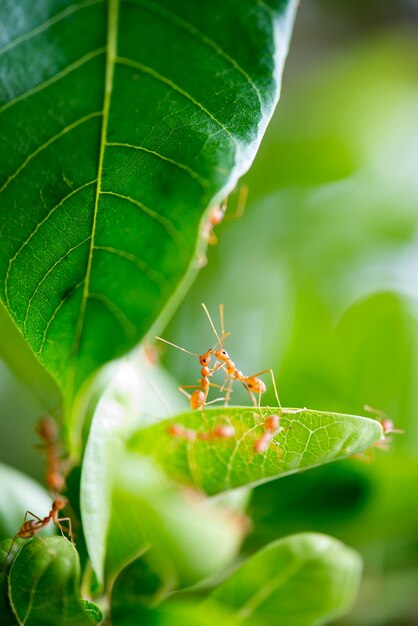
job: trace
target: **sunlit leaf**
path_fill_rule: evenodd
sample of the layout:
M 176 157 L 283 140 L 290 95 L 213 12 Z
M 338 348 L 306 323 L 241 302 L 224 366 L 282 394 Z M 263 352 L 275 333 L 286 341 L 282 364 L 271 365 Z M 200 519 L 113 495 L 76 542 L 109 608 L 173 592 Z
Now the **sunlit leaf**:
M 282 67 L 296 4 L 294 0 L 266 3 L 253 0 L 217 0 L 207 3 L 137 0 L 85 0 L 81 2 L 53 0 L 33 6 L 29 0 L 6 0 L 2 13 L 0 91 L 3 151 L 0 166 L 1 222 L 0 297 L 37 356 L 58 381 L 66 397 L 71 399 L 85 380 L 101 364 L 131 349 L 151 326 L 179 286 L 194 257 L 200 221 L 206 208 L 234 187 L 238 179 L 250 166 L 278 97 Z
M 366 449 L 382 437 L 382 428 L 376 420 L 361 417 L 316 411 L 307 409 L 295 414 L 290 410 L 283 409 L 283 415 L 280 422 L 284 430 L 276 435 L 266 452 L 256 453 L 253 448 L 264 432 L 264 417 L 279 413 L 279 409 L 269 409 L 257 410 L 241 407 L 229 408 L 205 410 L 206 424 L 198 411 L 185 414 L 137 432 L 130 441 L 130 448 L 144 456 L 151 456 L 173 477 L 182 482 L 196 486 L 210 495 L 245 485 L 253 485 L 336 460 Z M 233 426 L 236 435 L 224 440 L 201 440 L 187 441 L 168 432 L 168 427 L 174 423 L 178 423 L 202 433 L 209 432 L 218 424 Z
M 362 569 L 361 559 L 358 554 L 341 543 L 327 536 L 318 534 L 301 534 L 287 537 L 269 545 L 245 562 L 224 582 L 211 594 L 210 599 L 214 599 L 226 607 L 234 610 L 234 619 L 226 623 L 237 624 L 249 624 L 253 618 L 259 618 L 263 626 L 313 626 L 328 623 L 333 619 L 347 612 L 356 597 Z

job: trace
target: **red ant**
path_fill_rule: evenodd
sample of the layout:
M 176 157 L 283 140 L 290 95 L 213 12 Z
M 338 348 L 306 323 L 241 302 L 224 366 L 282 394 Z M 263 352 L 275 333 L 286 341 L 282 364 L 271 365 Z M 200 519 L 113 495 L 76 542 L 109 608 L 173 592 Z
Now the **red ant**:
M 44 443 L 41 447 L 45 450 L 46 456 L 46 473 L 45 477 L 46 483 L 49 489 L 54 492 L 61 492 L 65 486 L 65 477 L 62 470 L 62 459 L 59 452 L 57 428 L 56 423 L 53 418 L 49 416 L 45 416 L 39 421 L 36 429 L 39 436 L 43 439 Z
M 219 225 L 224 220 L 228 205 L 228 198 L 225 198 L 221 204 L 212 206 L 209 212 L 209 217 L 203 224 L 201 236 L 211 245 L 217 245 L 218 239 L 214 231 L 214 227 Z M 248 186 L 245 185 L 240 188 L 238 198 L 237 206 L 234 215 L 227 217 L 230 219 L 236 219 L 241 218 L 245 210 L 249 190 Z
M 392 439 L 387 437 L 387 435 L 392 433 L 397 434 L 404 434 L 404 430 L 395 428 L 394 423 L 386 414 L 379 410 L 373 408 L 366 404 L 364 407 L 365 410 L 376 415 L 380 422 L 383 430 L 383 434 L 381 439 L 377 442 L 373 443 L 374 447 L 378 447 L 384 450 L 388 451 L 388 446 L 392 441 Z
M 265 432 L 261 436 L 254 444 L 253 449 L 255 453 L 262 453 L 266 452 L 269 448 L 275 436 L 284 430 L 285 430 L 283 426 L 280 426 L 280 415 L 272 414 L 265 418 L 264 422 L 264 426 Z
M 226 370 L 226 378 L 224 384 L 225 385 L 229 378 L 231 385 L 234 380 L 240 381 L 250 396 L 255 407 L 257 404 L 254 394 L 259 394 L 258 405 L 260 407 L 261 399 L 261 394 L 266 391 L 266 384 L 258 377 L 266 373 L 270 373 L 273 385 L 275 395 L 279 409 L 281 406 L 277 391 L 273 370 L 267 369 L 248 376 L 244 375 L 241 371 L 236 368 L 235 364 L 231 359 L 228 353 L 223 346 L 223 340 L 226 336 L 224 330 L 224 308 L 222 304 L 220 306 L 220 311 L 222 338 L 220 338 L 214 325 L 210 315 L 206 306 L 202 302 L 202 306 L 206 314 L 219 344 L 220 348 L 214 351 L 215 356 L 221 363 L 212 367 L 212 372 L 220 368 Z M 228 402 L 231 388 L 230 386 L 226 398 Z
M 235 428 L 230 425 L 218 425 L 208 432 L 199 432 L 191 429 L 187 429 L 179 424 L 172 424 L 167 430 L 168 433 L 173 436 L 184 439 L 190 442 L 197 440 L 219 440 L 231 438 L 235 436 Z
M 2 565 L 2 570 L 13 548 L 15 542 L 17 538 L 21 538 L 25 539 L 34 537 L 37 533 L 48 525 L 51 521 L 60 529 L 61 533 L 65 530 L 68 534 L 73 545 L 74 545 L 72 530 L 71 520 L 69 517 L 59 518 L 58 516 L 59 512 L 63 510 L 68 503 L 67 499 L 59 495 L 53 502 L 49 513 L 45 518 L 40 518 L 30 511 L 26 511 L 23 523 L 13 539 L 12 543 Z M 60 522 L 63 522 L 68 521 L 68 530 L 62 527 Z M 27 515 L 31 515 L 34 519 L 27 520 Z

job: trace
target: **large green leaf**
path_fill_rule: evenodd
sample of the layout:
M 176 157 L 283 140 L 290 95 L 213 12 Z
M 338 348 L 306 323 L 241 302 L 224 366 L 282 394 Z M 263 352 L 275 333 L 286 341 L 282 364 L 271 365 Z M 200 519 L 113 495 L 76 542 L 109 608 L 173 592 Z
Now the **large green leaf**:
M 254 618 L 259 618 L 263 626 L 318 626 L 326 623 L 347 612 L 356 597 L 362 569 L 361 559 L 358 554 L 333 538 L 324 535 L 307 533 L 288 537 L 272 543 L 242 564 L 229 578 L 218 587 L 210 597 L 229 608 L 233 608 L 235 612 L 234 618 L 226 624 L 250 624 Z
M 0 269 L 0 297 L 36 355 L 56 378 L 68 399 L 73 397 L 88 375 L 104 362 L 130 349 L 146 332 L 177 289 L 193 259 L 202 214 L 209 205 L 227 193 L 249 167 L 278 98 L 280 78 L 296 2 L 292 0 L 217 0 L 201 4 L 188 0 L 42 0 L 34 5 L 28 0 L 5 0 L 2 12 L 0 83 L 0 115 L 3 149 L 0 159 L 1 234 Z
M 196 486 L 210 495 L 245 485 L 257 484 L 345 457 L 364 450 L 382 437 L 382 428 L 379 422 L 368 418 L 309 410 L 293 413 L 294 409 L 283 409 L 281 421 L 284 431 L 277 434 L 265 453 L 254 453 L 254 445 L 265 432 L 261 415 L 277 414 L 279 409 L 265 409 L 261 411 L 240 407 L 205 410 L 206 424 L 202 420 L 200 412 L 195 411 L 138 431 L 131 440 L 129 448 L 143 455 L 151 456 L 161 464 L 169 475 L 182 482 Z M 236 435 L 228 439 L 211 441 L 199 439 L 189 441 L 168 433 L 168 427 L 174 423 L 179 423 L 198 432 L 211 431 L 218 424 L 233 425 Z

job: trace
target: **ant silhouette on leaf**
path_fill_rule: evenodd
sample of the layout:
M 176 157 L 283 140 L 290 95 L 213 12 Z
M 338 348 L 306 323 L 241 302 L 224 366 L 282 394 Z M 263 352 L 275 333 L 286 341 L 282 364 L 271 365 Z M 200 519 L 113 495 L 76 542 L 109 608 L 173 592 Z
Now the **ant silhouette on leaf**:
M 49 416 L 44 416 L 37 425 L 36 430 L 43 441 L 40 448 L 45 451 L 46 459 L 46 470 L 45 481 L 53 500 L 48 514 L 42 518 L 30 511 L 26 511 L 22 525 L 14 537 L 9 549 L 0 569 L 1 572 L 6 563 L 15 543 L 18 538 L 27 539 L 32 538 L 52 522 L 60 530 L 61 534 L 67 533 L 73 546 L 74 544 L 71 519 L 70 517 L 59 517 L 60 512 L 67 506 L 68 500 L 60 492 L 65 488 L 65 477 L 66 463 L 62 456 L 59 446 L 57 427 L 55 420 Z M 61 522 L 68 522 L 68 527 L 62 526 Z M 29 515 L 33 519 L 27 519 Z

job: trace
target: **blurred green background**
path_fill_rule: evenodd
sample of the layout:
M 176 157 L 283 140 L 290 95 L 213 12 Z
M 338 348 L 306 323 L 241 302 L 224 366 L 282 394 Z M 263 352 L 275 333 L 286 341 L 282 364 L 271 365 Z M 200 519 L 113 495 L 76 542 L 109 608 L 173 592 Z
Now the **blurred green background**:
M 225 303 L 227 329 L 233 333 L 225 345 L 240 369 L 249 374 L 271 366 L 275 371 L 283 405 L 307 407 L 365 415 L 364 403 L 385 411 L 406 434 L 395 436 L 390 452 L 375 451 L 373 461 L 349 460 L 257 487 L 249 509 L 255 524 L 245 546 L 249 553 L 279 536 L 308 529 L 332 534 L 361 551 L 366 563 L 360 596 L 352 613 L 338 624 L 357 626 L 410 626 L 418 624 L 418 228 L 418 4 L 410 2 L 302 2 L 284 76 L 281 101 L 254 165 L 244 181 L 250 188 L 247 208 L 241 220 L 226 221 L 216 230 L 220 243 L 208 250 L 208 261 L 164 336 L 193 351 L 205 351 L 214 339 L 199 303 L 205 302 L 217 320 L 219 302 Z M 193 358 L 168 348 L 163 361 L 184 385 L 198 378 Z M 248 398 L 234 390 L 234 401 L 248 403 Z M 272 393 L 267 393 L 264 401 L 274 404 Z
M 275 370 L 282 405 L 364 414 L 364 403 L 385 411 L 406 434 L 395 436 L 390 452 L 375 451 L 373 461 L 348 460 L 256 488 L 249 509 L 255 524 L 245 546 L 247 553 L 285 534 L 306 530 L 324 531 L 359 549 L 365 560 L 365 573 L 359 598 L 353 612 L 338 624 L 348 626 L 412 626 L 418 624 L 418 234 L 418 2 L 304 0 L 301 5 L 285 71 L 282 99 L 251 171 L 244 179 L 250 190 L 246 211 L 240 220 L 227 220 L 215 230 L 220 242 L 208 250 L 208 261 L 163 336 L 193 351 L 201 352 L 213 344 L 213 336 L 199 303 L 205 302 L 217 320 L 219 303 L 225 303 L 228 352 L 247 375 L 271 366 Z M 43 458 L 35 451 L 36 437 L 32 425 L 54 401 L 54 390 L 42 379 L 36 399 L 8 368 L 0 362 L 0 460 L 41 479 Z M 199 377 L 194 359 L 171 348 L 164 350 L 163 362 L 181 384 L 191 384 Z M 234 390 L 234 402 L 248 404 L 247 396 Z M 264 402 L 275 404 L 270 389 Z M 231 200 L 230 215 L 234 213 L 235 194 Z M 12 349 L 3 341 L 2 352 Z M 13 370 L 20 370 L 18 357 Z

